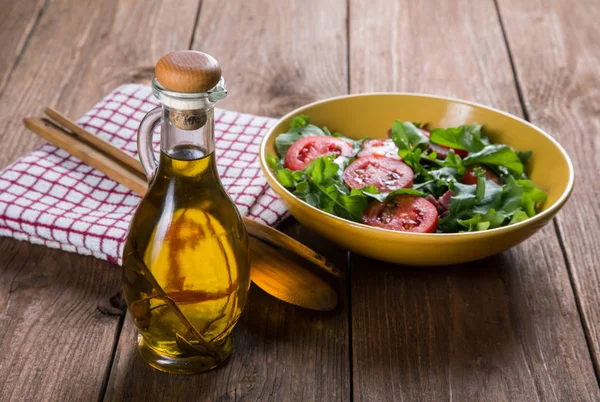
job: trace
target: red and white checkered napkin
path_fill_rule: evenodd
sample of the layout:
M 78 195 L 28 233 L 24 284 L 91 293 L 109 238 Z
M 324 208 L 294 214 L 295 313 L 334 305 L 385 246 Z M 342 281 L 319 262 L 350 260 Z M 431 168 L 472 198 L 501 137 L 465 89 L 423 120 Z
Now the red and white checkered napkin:
M 120 263 L 129 223 L 141 198 L 128 189 L 51 144 L 47 144 L 19 159 L 0 172 L 0 235 L 81 254 L 90 255 L 116 263 Z M 224 186 L 242 213 L 265 224 L 275 225 L 288 215 L 286 209 L 269 187 L 261 171 L 258 160 L 259 144 L 268 127 L 274 123 L 273 119 L 215 109 L 216 154 L 219 173 Z M 136 135 L 138 126 L 145 113 L 159 105 L 148 86 L 129 84 L 117 88 L 77 121 L 81 126 L 137 158 Z

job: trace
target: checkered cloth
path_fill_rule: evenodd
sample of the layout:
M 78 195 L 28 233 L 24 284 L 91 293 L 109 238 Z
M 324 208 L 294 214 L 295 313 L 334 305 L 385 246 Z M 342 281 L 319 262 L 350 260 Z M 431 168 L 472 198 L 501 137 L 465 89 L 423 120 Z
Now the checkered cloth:
M 135 193 L 51 144 L 45 144 L 36 150 L 20 158 L 0 172 L 0 235 L 81 254 L 90 255 L 116 263 L 120 263 L 129 224 L 140 199 Z M 222 183 L 242 214 L 269 225 L 275 225 L 287 216 L 287 210 L 269 187 L 261 171 L 258 160 L 259 144 L 268 127 L 274 123 L 273 119 L 215 109 L 215 129 L 217 164 Z M 158 104 L 149 87 L 135 84 L 127 84 L 116 89 L 78 120 L 79 125 L 137 158 L 136 134 L 141 119 Z M 157 135 L 154 149 L 158 149 Z

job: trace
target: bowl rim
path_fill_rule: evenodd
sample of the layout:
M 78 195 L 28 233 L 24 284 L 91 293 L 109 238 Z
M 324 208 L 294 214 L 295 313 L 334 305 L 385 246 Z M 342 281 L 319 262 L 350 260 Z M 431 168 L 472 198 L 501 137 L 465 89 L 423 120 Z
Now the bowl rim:
M 483 235 L 493 235 L 508 232 L 532 225 L 545 219 L 549 219 L 560 210 L 572 193 L 575 181 L 573 164 L 571 159 L 560 143 L 545 131 L 522 118 L 501 110 L 478 103 L 451 97 L 420 93 L 398 92 L 367 92 L 365 93 L 340 95 L 308 103 L 293 110 L 281 117 L 268 129 L 261 142 L 259 150 L 259 158 L 262 169 L 269 180 L 271 187 L 275 187 L 270 183 L 275 183 L 279 188 L 295 199 L 305 207 L 313 210 L 339 222 L 355 228 L 369 232 L 375 235 L 389 235 L 394 234 L 395 236 L 448 237 L 456 236 L 467 237 L 479 237 Z M 407 97 L 437 99 L 455 102 L 488 110 L 518 121 L 540 133 L 550 141 L 561 153 L 567 162 L 569 177 L 567 185 L 563 192 L 553 205 L 535 216 L 515 224 L 482 231 L 454 233 L 418 233 L 397 231 L 369 226 L 359 222 L 350 221 L 314 207 L 293 195 L 290 191 L 280 184 L 270 169 L 266 160 L 266 144 L 276 128 L 281 122 L 298 114 L 304 109 L 324 103 L 348 98 L 374 96 L 383 96 L 403 96 Z

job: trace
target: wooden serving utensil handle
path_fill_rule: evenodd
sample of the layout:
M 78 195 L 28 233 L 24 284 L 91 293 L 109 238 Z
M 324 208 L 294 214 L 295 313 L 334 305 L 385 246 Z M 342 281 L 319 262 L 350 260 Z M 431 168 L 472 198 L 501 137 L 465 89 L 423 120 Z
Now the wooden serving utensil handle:
M 252 265 L 252 281 L 268 293 L 286 302 L 306 308 L 324 311 L 334 309 L 337 303 L 337 297 L 333 288 L 319 277 L 308 270 L 286 255 L 266 243 L 272 242 L 289 249 L 309 261 L 324 259 L 327 269 L 334 268 L 323 258 L 305 246 L 296 247 L 295 241 L 277 230 L 250 220 L 249 233 L 255 238 L 269 238 L 267 242 L 251 240 L 250 245 Z M 39 118 L 25 118 L 24 123 L 27 128 L 95 168 L 101 171 L 114 180 L 143 195 L 147 188 L 147 183 L 141 172 L 121 164 L 113 156 L 116 148 L 110 150 L 111 155 L 100 151 L 52 122 Z M 253 233 L 259 232 L 257 237 Z
M 46 120 L 38 118 L 28 118 L 24 119 L 25 126 L 35 133 L 41 136 L 95 168 L 103 172 L 112 179 L 124 185 L 140 195 L 144 195 L 147 190 L 147 183 L 140 163 L 134 158 L 100 138 L 88 132 L 82 127 L 59 112 L 47 107 L 45 113 L 57 122 L 60 126 Z M 248 218 L 244 216 L 244 221 L 250 235 L 274 246 L 282 248 L 295 254 L 305 259 L 329 273 L 337 277 L 341 277 L 341 272 L 324 257 L 296 240 L 273 228 Z M 71 133 L 65 131 L 62 127 L 69 129 Z

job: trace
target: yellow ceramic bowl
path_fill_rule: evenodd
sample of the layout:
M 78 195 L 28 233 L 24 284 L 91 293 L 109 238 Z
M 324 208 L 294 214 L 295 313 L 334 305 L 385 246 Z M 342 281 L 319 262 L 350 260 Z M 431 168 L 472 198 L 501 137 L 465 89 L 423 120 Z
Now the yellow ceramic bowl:
M 499 253 L 525 240 L 549 222 L 567 200 L 573 188 L 574 176 L 572 163 L 563 148 L 548 134 L 519 118 L 491 108 L 469 102 L 436 96 L 394 93 L 343 96 L 313 103 L 297 109 L 282 117 L 268 132 L 261 145 L 260 162 L 269 183 L 298 221 L 344 248 L 369 257 L 395 263 L 411 265 L 442 265 L 460 263 L 476 260 Z M 279 183 L 268 167 L 266 160 L 268 154 L 276 155 L 275 140 L 277 135 L 288 130 L 291 118 L 299 114 L 309 115 L 312 123 L 341 133 L 356 140 L 368 136 L 372 138 L 384 138 L 394 120 L 427 122 L 432 127 L 455 127 L 463 124 L 480 123 L 493 142 L 508 144 L 517 150 L 532 150 L 533 155 L 529 163 L 529 175 L 536 185 L 548 193 L 542 212 L 532 218 L 514 225 L 478 232 L 450 234 L 428 234 L 397 232 L 368 226 L 343 219 L 317 209 L 296 198 Z

